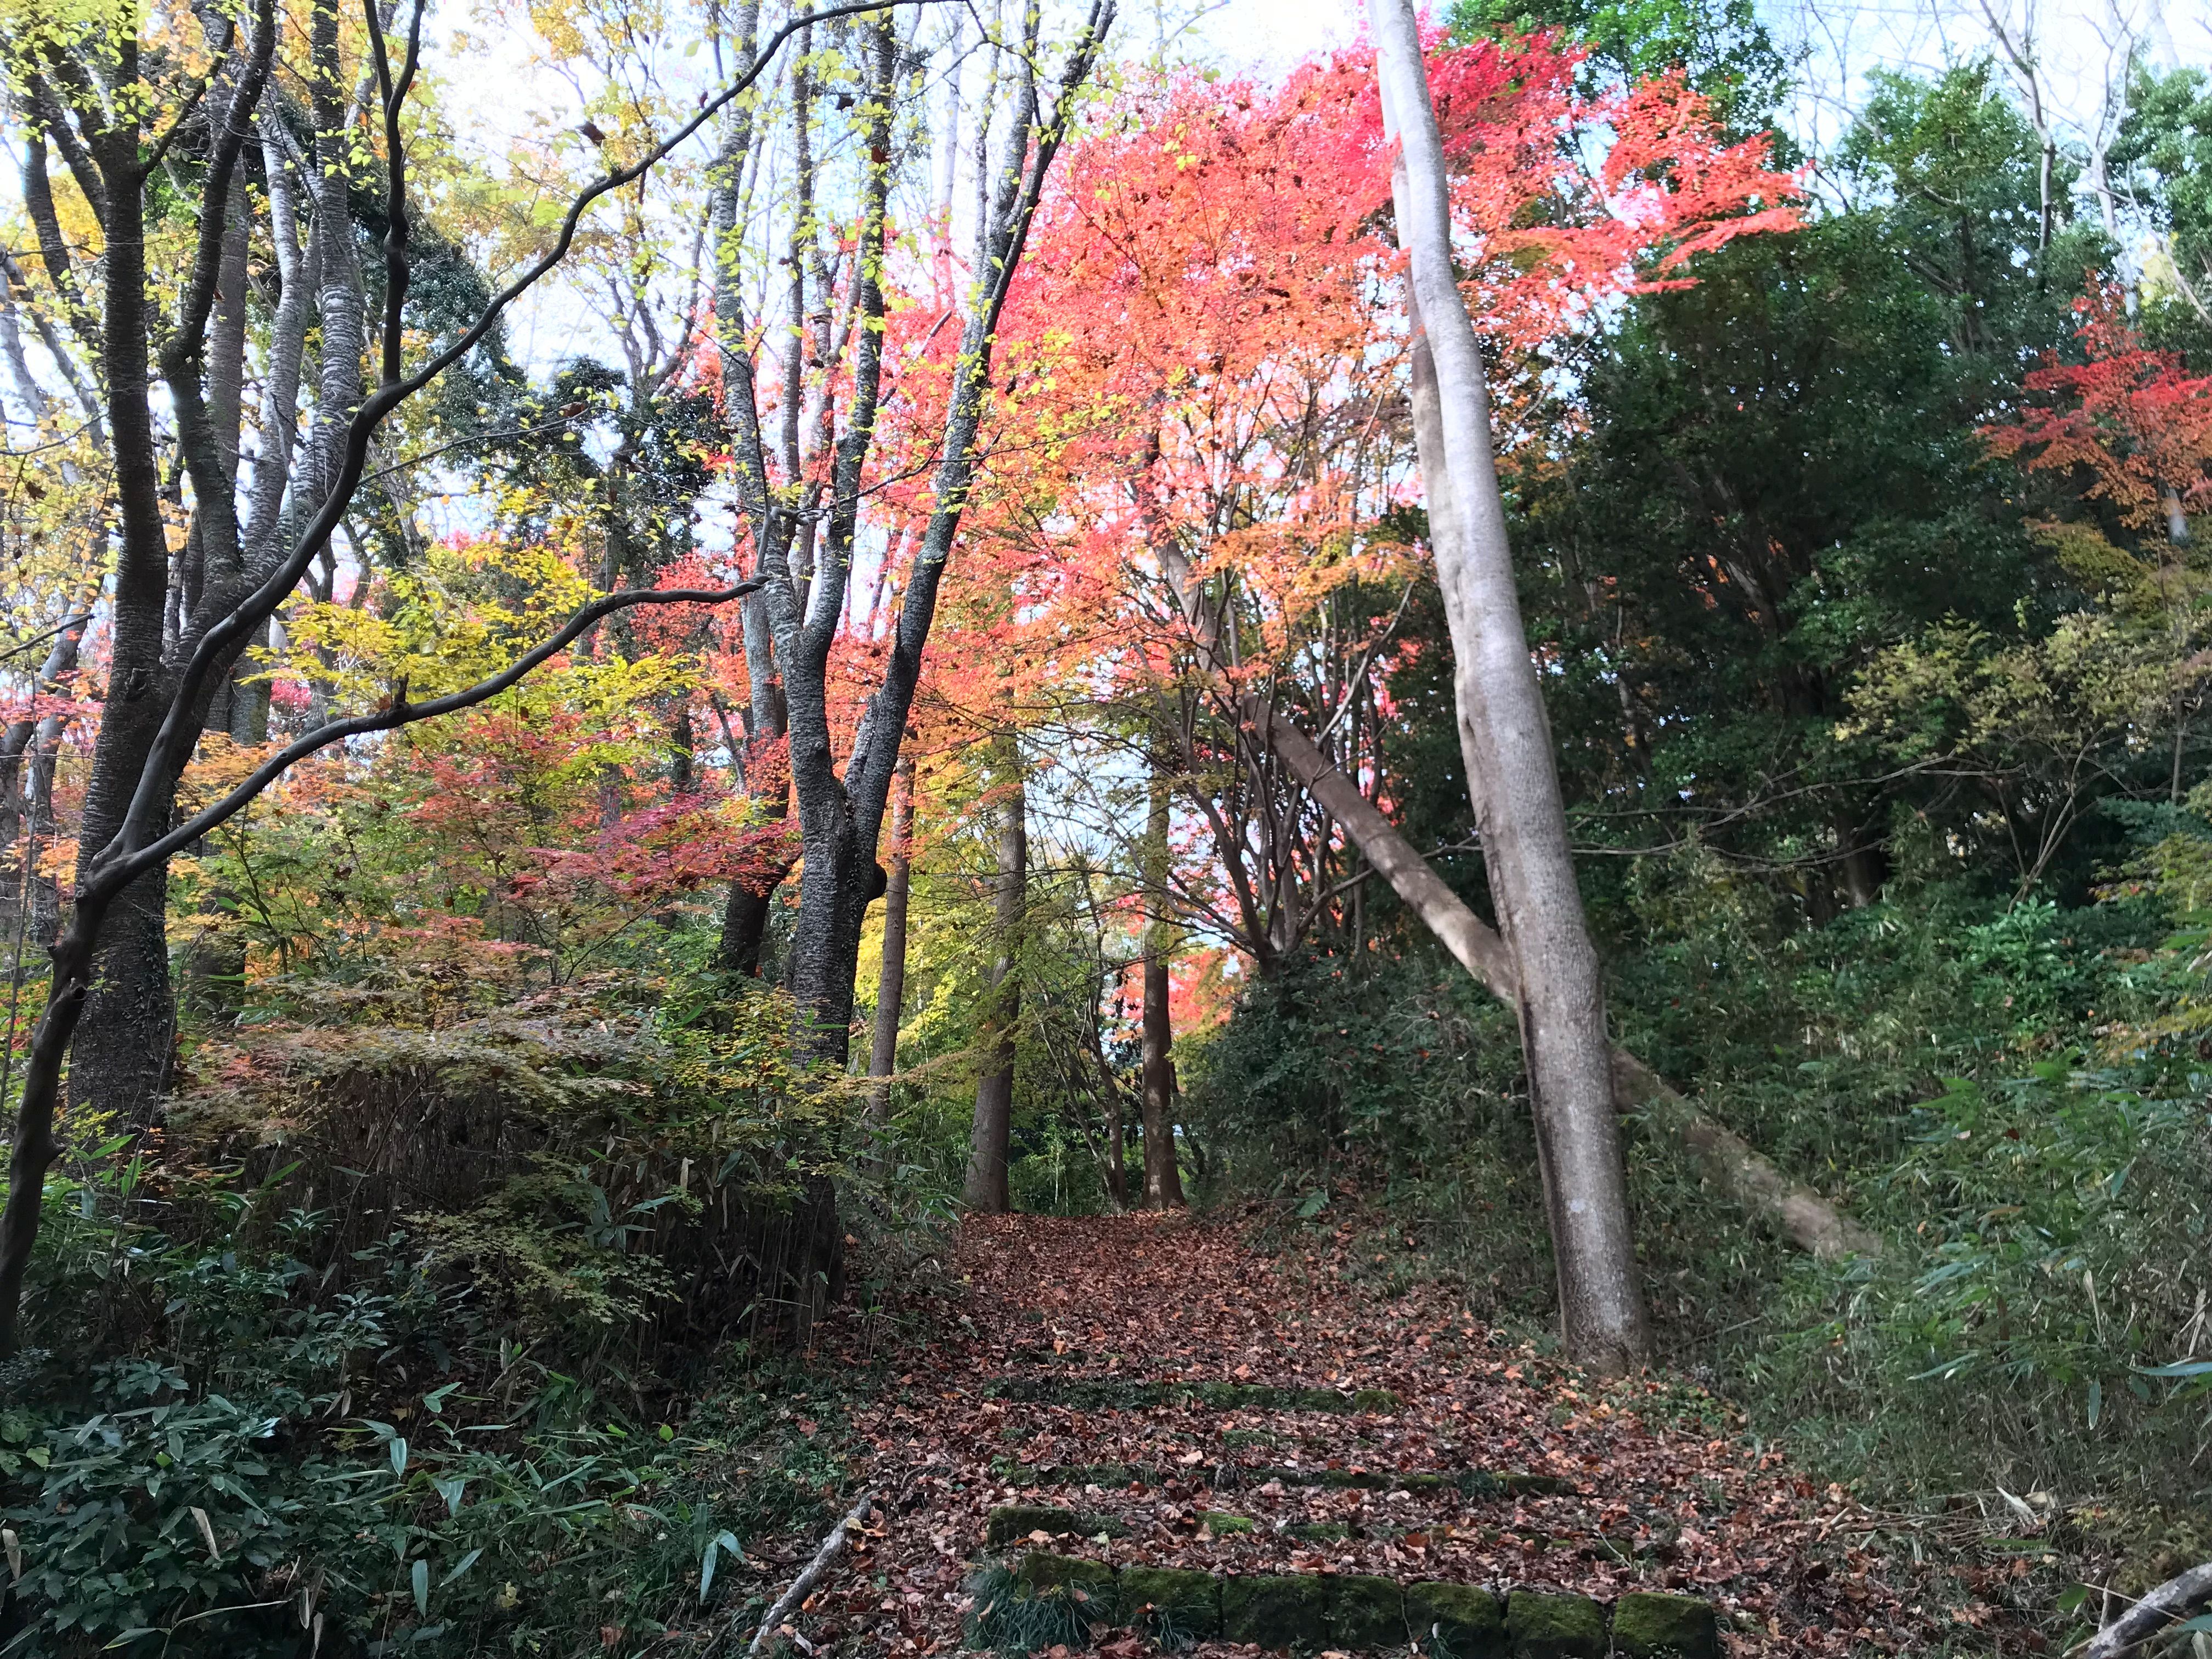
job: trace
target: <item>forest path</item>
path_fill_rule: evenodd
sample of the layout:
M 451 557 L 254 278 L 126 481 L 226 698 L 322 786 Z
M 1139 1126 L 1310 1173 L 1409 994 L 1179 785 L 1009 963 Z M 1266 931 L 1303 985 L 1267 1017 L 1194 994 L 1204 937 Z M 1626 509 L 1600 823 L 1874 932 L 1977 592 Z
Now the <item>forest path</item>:
M 1279 1650 L 1519 1656 L 1929 1652 L 1929 1620 L 1889 1583 L 1869 1540 L 1882 1521 L 1753 1445 L 1723 1401 L 1663 1374 L 1596 1384 L 1480 1327 L 1443 1287 L 1363 1285 L 1347 1256 L 1349 1234 L 1266 1255 L 1227 1224 L 1143 1214 L 1120 1218 L 975 1218 L 963 1228 L 953 1267 L 964 1289 L 939 1339 L 915 1353 L 854 1421 L 876 1492 L 904 1495 L 875 1516 L 794 1629 L 866 1653 L 950 1653 L 982 1632 L 1006 1651 L 1071 1652 L 1092 1641 L 1114 1659 L 1180 1647 L 1206 1656 Z

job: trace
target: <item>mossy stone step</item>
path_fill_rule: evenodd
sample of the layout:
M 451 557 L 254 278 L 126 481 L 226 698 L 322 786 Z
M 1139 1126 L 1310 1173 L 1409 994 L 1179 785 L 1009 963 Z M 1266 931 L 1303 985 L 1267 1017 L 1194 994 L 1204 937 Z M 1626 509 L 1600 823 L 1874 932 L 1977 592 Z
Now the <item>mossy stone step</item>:
M 1590 1599 L 1570 1595 L 1516 1590 L 1507 1599 L 1506 1627 L 1509 1650 L 1519 1659 L 1604 1659 L 1607 1645 L 1607 1629 L 1603 1610 Z
M 1115 1622 L 1123 1625 L 1164 1624 L 1194 1639 L 1207 1639 L 1219 1635 L 1220 1599 L 1218 1581 L 1212 1575 L 1195 1570 L 1127 1567 L 1118 1571 Z
M 1717 1627 L 1710 1606 L 1698 1597 L 1652 1591 L 1623 1594 L 1614 1608 L 1612 1632 L 1614 1652 L 1629 1659 L 1720 1659 Z
M 1159 1618 L 1194 1639 L 1214 1636 L 1268 1648 L 1389 1649 L 1413 1641 L 1437 1641 L 1461 1659 L 1602 1659 L 1613 1653 L 1632 1659 L 1720 1659 L 1717 1616 L 1710 1604 L 1697 1597 L 1651 1592 L 1625 1593 L 1613 1607 L 1579 1595 L 1517 1589 L 1503 1600 L 1477 1586 L 1429 1581 L 1406 1583 L 1370 1575 L 1253 1574 L 1213 1575 L 1194 1570 L 1132 1566 L 1117 1571 L 1105 1563 L 1032 1552 L 1012 1575 L 1017 1595 L 1060 1599 L 1079 1622 L 1136 1625 Z
M 1402 1406 L 1398 1395 L 1388 1389 L 1365 1389 L 1346 1392 L 1333 1389 L 1219 1382 L 1158 1382 L 1105 1378 L 1005 1378 L 986 1385 L 985 1398 L 1063 1406 L 1080 1409 L 1137 1408 L 1158 1406 L 1198 1407 L 1223 1411 L 1244 1409 L 1304 1411 L 1336 1413 L 1395 1413 Z
M 1285 1486 L 1407 1492 L 1419 1496 L 1454 1489 L 1470 1498 L 1486 1498 L 1571 1493 L 1573 1483 L 1561 1477 L 1536 1474 L 1469 1470 L 1449 1474 L 1217 1464 L 1187 1468 L 1118 1463 L 1018 1466 L 1003 1472 L 1002 1478 L 1023 1486 L 1159 1486 L 1170 1479 L 1200 1481 L 1218 1490 L 1240 1490 L 1265 1485 L 1272 1480 Z
M 1509 1653 L 1504 1606 L 1497 1596 L 1480 1587 L 1443 1583 L 1416 1583 L 1405 1587 L 1405 1619 L 1411 1640 L 1429 1642 L 1458 1659 L 1489 1659 Z

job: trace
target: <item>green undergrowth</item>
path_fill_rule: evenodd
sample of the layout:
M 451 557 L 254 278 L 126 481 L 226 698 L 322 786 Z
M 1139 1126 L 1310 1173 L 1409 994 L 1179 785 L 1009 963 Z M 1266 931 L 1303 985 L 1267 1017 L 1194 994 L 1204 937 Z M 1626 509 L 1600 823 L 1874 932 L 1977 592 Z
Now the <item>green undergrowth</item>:
M 819 1535 L 847 1476 L 836 1431 L 856 1375 L 833 1387 L 791 1360 L 738 1343 L 697 1358 L 681 1378 L 623 1371 L 514 1341 L 471 1318 L 463 1297 L 425 1270 L 419 1241 L 402 1235 L 364 1255 L 352 1288 L 325 1305 L 301 1294 L 312 1278 L 280 1243 L 320 1221 L 299 1212 L 283 1218 L 275 1250 L 217 1237 L 187 1245 L 141 1234 L 125 1246 L 130 1273 L 185 1340 L 160 1357 L 117 1356 L 80 1365 L 37 1353 L 12 1367 L 0 1419 L 0 1516 L 24 1570 L 7 1601 L 4 1654 L 88 1651 L 290 1656 L 316 1625 L 362 1654 L 566 1651 L 588 1631 L 594 1650 L 641 1653 L 673 1621 L 736 1619 L 764 1586 L 750 1548 Z
M 834 1109 L 785 1109 L 770 1068 L 741 1088 L 743 1026 L 682 1037 L 650 1010 L 615 1055 L 472 1033 L 384 1032 L 352 1048 L 337 1032 L 302 1034 L 330 1063 L 293 1073 L 339 1091 L 337 1101 L 295 1100 L 289 1143 L 239 1152 L 179 1115 L 165 1142 L 82 1144 L 50 1184 L 30 1302 L 33 1349 L 0 1372 L 0 1511 L 13 1581 L 0 1602 L 0 1656 L 58 1659 L 95 1653 L 296 1659 L 300 1654 L 647 1654 L 672 1629 L 739 1623 L 788 1577 L 759 1559 L 812 1545 L 843 1504 L 847 1406 L 873 1382 L 866 1366 L 810 1370 L 802 1351 L 828 1275 L 769 1267 L 795 1224 L 820 1247 L 824 1220 L 869 1233 L 846 1290 L 896 1347 L 896 1318 L 867 1310 L 933 1246 L 927 1195 L 849 1172 Z M 408 1073 L 418 1117 L 529 1126 L 538 1155 L 516 1157 L 446 1203 L 404 1189 L 367 1236 L 343 1206 L 362 1186 L 306 1126 L 328 1104 L 362 1116 L 379 1098 L 375 1055 L 418 1056 L 441 1047 L 449 1061 Z M 702 1280 L 696 1257 L 716 1243 L 754 1251 L 753 1277 Z M 820 1172 L 836 1171 L 854 1211 L 839 1222 L 805 1208 Z M 265 1097 L 271 1083 L 233 1075 L 226 1086 Z

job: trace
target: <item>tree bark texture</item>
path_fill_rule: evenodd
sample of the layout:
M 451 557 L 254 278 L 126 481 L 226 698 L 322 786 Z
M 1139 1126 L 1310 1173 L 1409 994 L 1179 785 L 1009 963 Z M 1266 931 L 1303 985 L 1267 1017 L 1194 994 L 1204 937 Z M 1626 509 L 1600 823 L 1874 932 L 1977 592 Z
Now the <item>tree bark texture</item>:
M 994 947 L 986 1012 L 977 1039 L 984 1066 L 978 1085 L 963 1196 L 970 1209 L 987 1213 L 1004 1213 L 1011 1209 L 1008 1175 L 1017 1036 L 1018 1031 L 1021 953 L 1026 907 L 1027 857 L 1025 787 L 1015 738 L 1009 732 L 999 738 L 998 777 L 1000 789 L 994 896 Z
M 1370 864 L 1468 973 L 1509 1006 L 1518 1002 L 1514 960 L 1498 933 L 1481 921 L 1364 795 L 1293 723 L 1254 696 L 1243 704 L 1243 720 L 1353 839 Z M 1819 1259 L 1881 1254 L 1882 1238 L 1810 1187 L 1792 1178 L 1732 1131 L 1705 1116 L 1632 1053 L 1613 1047 L 1609 1060 L 1615 1103 L 1620 1109 L 1642 1109 L 1652 1127 L 1681 1144 L 1713 1188 Z
M 870 1116 L 879 1124 L 890 1116 L 891 1079 L 896 1070 L 897 1041 L 902 1011 L 906 965 L 911 844 L 914 815 L 912 759 L 902 759 L 895 779 L 884 896 L 884 937 L 878 991 L 873 1024 L 869 1075 L 878 1081 L 870 1095 Z
M 1462 750 L 1504 939 L 1516 962 L 1518 1014 L 1553 1243 L 1565 1347 L 1576 1360 L 1606 1372 L 1629 1369 L 1648 1358 L 1650 1343 L 1629 1217 L 1598 961 L 1588 933 L 1573 866 L 1547 716 L 1520 613 L 1504 507 L 1496 475 L 1480 350 L 1454 273 L 1449 207 L 1443 158 L 1411 0 L 1370 0 L 1386 118 L 1401 144 L 1393 184 L 1400 241 L 1407 252 L 1415 366 L 1415 438 L 1430 502 L 1431 538 L 1455 653 L 1455 690 Z
M 77 877 L 120 829 L 167 708 L 163 652 L 169 553 L 161 520 L 158 445 L 150 406 L 151 363 L 148 336 L 143 177 L 136 130 L 112 129 L 94 135 L 92 149 L 106 200 L 102 353 L 107 386 L 119 533 L 114 589 L 109 682 L 82 810 Z M 167 868 L 150 870 L 118 897 L 93 956 L 89 987 L 71 1056 L 69 1081 L 71 1106 L 114 1111 L 125 1125 L 149 1121 L 166 1083 L 174 1024 L 166 945 Z

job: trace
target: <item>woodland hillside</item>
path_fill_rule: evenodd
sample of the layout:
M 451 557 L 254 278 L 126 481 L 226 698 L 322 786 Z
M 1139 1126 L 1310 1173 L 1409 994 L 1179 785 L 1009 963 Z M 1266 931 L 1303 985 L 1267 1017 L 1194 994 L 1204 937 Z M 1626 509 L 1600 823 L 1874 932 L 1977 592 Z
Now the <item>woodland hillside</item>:
M 2186 4 L 1707 0 L 1374 0 L 1322 41 L 1254 3 L 854 0 L 0 2 L 0 958 L 8 976 L 0 1061 L 0 1656 L 1010 1654 L 2207 1654 L 2212 1638 L 2212 18 Z

